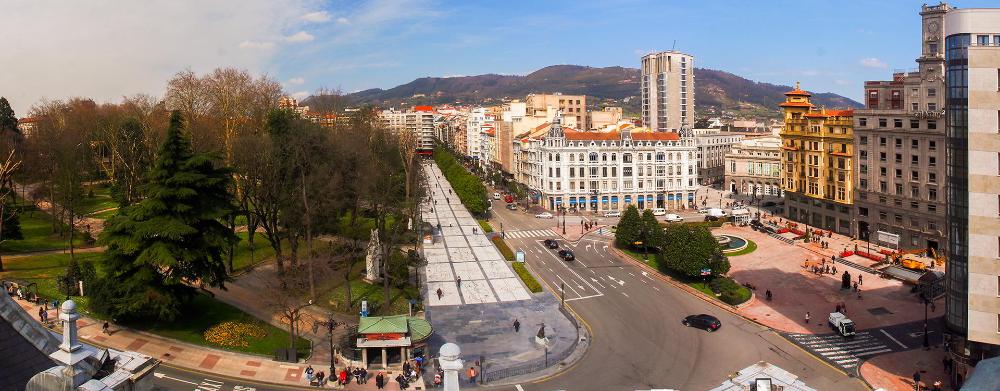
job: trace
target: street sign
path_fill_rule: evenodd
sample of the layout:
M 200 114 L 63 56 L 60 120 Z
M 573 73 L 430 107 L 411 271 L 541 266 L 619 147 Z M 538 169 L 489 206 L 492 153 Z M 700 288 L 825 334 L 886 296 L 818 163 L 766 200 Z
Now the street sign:
M 516 251 L 516 256 L 515 258 L 517 262 L 521 262 L 521 263 L 525 262 L 525 255 L 524 251 L 519 249 L 519 250 Z
M 636 241 L 635 243 L 634 241 L 634 245 L 641 245 L 644 243 L 640 241 Z
M 363 300 L 362 302 L 360 314 L 361 317 L 367 317 L 369 313 L 368 302 L 367 300 Z
M 700 272 L 702 276 L 706 276 L 711 275 L 711 270 L 710 268 L 701 269 L 701 271 Z

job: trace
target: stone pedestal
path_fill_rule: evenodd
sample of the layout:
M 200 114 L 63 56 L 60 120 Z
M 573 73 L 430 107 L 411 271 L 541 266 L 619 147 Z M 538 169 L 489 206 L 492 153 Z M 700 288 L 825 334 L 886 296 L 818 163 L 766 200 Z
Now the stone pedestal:
M 378 237 L 378 229 L 372 230 L 366 256 L 366 270 L 364 280 L 370 283 L 376 283 L 381 281 L 382 267 L 382 255 L 381 248 Z
M 453 343 L 446 343 L 441 348 L 439 352 L 440 356 L 438 360 L 441 368 L 444 371 L 443 386 L 444 391 L 459 391 L 459 373 L 464 367 L 464 362 L 460 358 L 461 352 L 459 347 Z

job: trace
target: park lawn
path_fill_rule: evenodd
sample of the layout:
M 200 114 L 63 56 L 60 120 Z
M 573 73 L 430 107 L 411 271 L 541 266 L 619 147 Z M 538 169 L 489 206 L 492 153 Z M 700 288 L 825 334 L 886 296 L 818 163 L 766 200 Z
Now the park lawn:
M 384 314 L 379 307 L 384 301 L 383 288 L 381 283 L 373 285 L 363 280 L 364 264 L 355 265 L 356 274 L 351 280 L 352 299 L 351 308 L 344 308 L 344 301 L 346 297 L 346 284 L 342 281 L 321 295 L 318 304 L 322 306 L 338 312 L 356 315 L 360 312 L 362 300 L 367 300 L 371 315 L 386 315 L 407 314 L 409 299 L 415 299 L 418 305 L 420 301 L 418 288 L 408 287 L 404 289 L 399 289 L 394 286 L 390 286 L 390 309 Z
M 666 275 L 672 279 L 689 286 L 697 290 L 714 299 L 722 301 L 713 291 L 707 280 L 700 278 L 695 278 L 679 274 L 674 272 L 668 273 L 663 273 L 659 267 L 654 253 L 650 253 L 648 261 L 644 262 L 642 252 L 633 251 L 629 249 L 619 249 L 624 253 L 641 262 L 643 262 L 652 267 L 662 274 Z M 744 302 L 750 298 L 750 291 L 745 287 L 737 285 L 738 294 L 741 299 L 739 302 L 730 304 L 738 304 Z
M 117 215 L 120 210 L 116 207 L 115 209 L 111 209 L 91 214 L 86 217 L 97 219 L 106 220 L 112 217 Z
M 5 239 L 0 245 L 0 253 L 19 253 L 39 251 L 69 249 L 69 236 L 68 231 L 64 237 L 52 232 L 52 221 L 50 216 L 29 204 L 24 207 L 24 211 L 19 216 L 21 228 L 24 239 L 20 240 L 11 240 Z M 78 232 L 74 237 L 74 246 L 81 247 L 86 244 L 82 234 Z
M 95 212 L 117 207 L 119 206 L 111 197 L 109 187 L 102 185 L 96 185 L 91 188 L 94 194 L 94 197 L 89 197 L 89 190 L 85 190 L 85 197 L 81 202 L 77 214 L 86 216 Z
M 3 260 L 4 271 L 0 273 L 0 279 L 11 280 L 21 283 L 37 283 L 38 294 L 50 300 L 55 299 L 63 300 L 66 296 L 58 291 L 55 279 L 63 275 L 70 260 L 70 254 L 47 254 Z M 74 256 L 78 262 L 96 262 L 102 257 L 103 253 L 79 253 Z M 88 314 L 88 297 L 73 297 L 81 311 Z
M 743 238 L 748 242 L 746 247 L 738 251 L 727 253 L 723 253 L 728 257 L 738 256 L 745 255 L 751 253 L 757 249 L 757 245 L 754 241 Z
M 197 294 L 179 318 L 170 323 L 162 322 L 128 325 L 131 327 L 165 337 L 197 345 L 226 350 L 269 356 L 273 356 L 276 349 L 289 347 L 289 333 L 241 311 L 237 308 L 225 303 L 216 300 L 204 294 Z M 205 331 L 213 326 L 225 322 L 236 322 L 252 324 L 262 328 L 266 333 L 263 338 L 251 340 L 248 346 L 239 348 L 231 347 L 224 347 L 206 340 L 204 335 Z M 300 357 L 306 357 L 310 349 L 309 340 L 299 337 L 296 343 Z
M 491 233 L 495 231 L 493 229 L 489 222 L 483 219 L 476 219 L 477 221 L 484 233 Z
M 236 234 L 240 241 L 236 244 L 233 262 L 234 271 L 239 271 L 268 260 L 274 259 L 275 253 L 269 242 L 265 236 L 259 232 L 254 235 L 254 244 L 253 259 L 251 263 L 251 257 L 250 246 L 248 240 L 249 232 L 237 232 Z M 283 251 L 285 251 L 287 246 L 283 246 Z M 226 255 L 224 255 L 224 260 L 227 260 Z M 287 244 L 287 241 L 282 244 Z

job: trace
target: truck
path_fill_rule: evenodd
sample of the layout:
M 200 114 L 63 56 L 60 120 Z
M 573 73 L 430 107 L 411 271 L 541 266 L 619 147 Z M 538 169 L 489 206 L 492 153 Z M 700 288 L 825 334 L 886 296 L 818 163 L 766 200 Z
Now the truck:
M 841 312 L 833 312 L 829 314 L 829 319 L 828 321 L 831 327 L 841 335 L 846 337 L 855 335 L 855 324 Z

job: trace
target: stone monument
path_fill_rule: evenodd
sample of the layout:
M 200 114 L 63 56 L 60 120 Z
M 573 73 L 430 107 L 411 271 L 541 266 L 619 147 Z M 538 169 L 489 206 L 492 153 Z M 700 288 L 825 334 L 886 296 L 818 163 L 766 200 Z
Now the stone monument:
M 463 370 L 464 366 L 464 361 L 460 359 L 461 351 L 457 344 L 451 343 L 446 343 L 440 348 L 438 361 L 441 369 L 444 371 L 443 386 L 444 391 L 459 391 L 459 371 Z
M 376 283 L 381 281 L 382 253 L 380 248 L 380 244 L 378 236 L 378 229 L 373 229 L 371 235 L 370 240 L 368 245 L 366 257 L 366 271 L 364 280 L 370 283 Z

